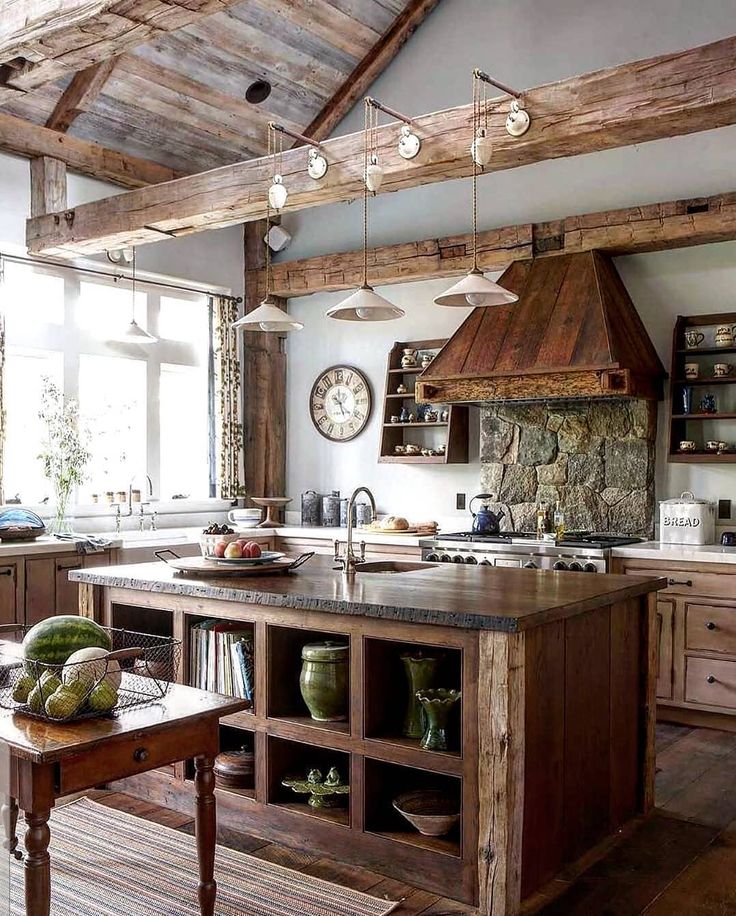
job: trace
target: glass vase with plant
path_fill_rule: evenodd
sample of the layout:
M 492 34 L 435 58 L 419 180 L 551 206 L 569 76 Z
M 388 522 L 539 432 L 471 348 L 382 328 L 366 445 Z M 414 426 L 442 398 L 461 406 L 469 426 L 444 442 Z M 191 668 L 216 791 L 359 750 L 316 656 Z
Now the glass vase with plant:
M 39 415 L 44 425 L 45 433 L 39 457 L 43 464 L 44 474 L 53 487 L 56 513 L 52 528 L 53 533 L 64 533 L 71 528 L 66 513 L 73 488 L 85 481 L 85 469 L 92 456 L 88 448 L 89 436 L 88 431 L 80 428 L 78 403 L 73 399 L 64 397 L 63 393 L 49 377 L 44 377 Z

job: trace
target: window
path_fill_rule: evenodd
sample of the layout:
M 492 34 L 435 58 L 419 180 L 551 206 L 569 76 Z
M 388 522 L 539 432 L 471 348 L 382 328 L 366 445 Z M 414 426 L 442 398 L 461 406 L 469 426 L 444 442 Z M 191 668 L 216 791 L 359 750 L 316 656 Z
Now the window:
M 68 395 L 79 400 L 81 421 L 89 428 L 92 459 L 78 501 L 89 502 L 93 494 L 124 490 L 130 485 L 145 491 L 146 475 L 151 478 L 154 494 L 164 500 L 178 494 L 201 499 L 210 495 L 209 445 L 210 425 L 208 390 L 209 314 L 205 296 L 142 283 L 136 292 L 135 320 L 159 339 L 155 345 L 141 346 L 119 340 L 133 316 L 130 284 L 60 268 L 5 262 L 5 281 L 0 287 L 0 306 L 6 317 L 6 357 L 5 398 L 7 429 L 3 478 L 6 496 L 18 494 L 25 503 L 35 504 L 51 494 L 38 457 L 43 433 L 38 415 L 43 375 L 51 377 Z

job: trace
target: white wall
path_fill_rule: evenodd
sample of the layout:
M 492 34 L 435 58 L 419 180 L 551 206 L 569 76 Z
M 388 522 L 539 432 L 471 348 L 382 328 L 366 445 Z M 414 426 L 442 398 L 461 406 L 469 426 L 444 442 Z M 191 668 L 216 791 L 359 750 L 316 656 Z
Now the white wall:
M 481 66 L 506 83 L 521 89 L 623 62 L 713 41 L 736 33 L 736 7 L 731 0 L 704 0 L 696 6 L 687 0 L 621 0 L 617 3 L 595 0 L 443 0 L 374 85 L 370 93 L 409 115 L 470 102 L 470 68 Z M 455 491 L 478 491 L 477 442 L 474 435 L 471 465 L 440 467 L 379 466 L 376 462 L 380 421 L 377 412 L 367 430 L 352 443 L 329 445 L 313 428 L 308 415 L 308 394 L 318 372 L 337 361 L 351 362 L 368 373 L 377 397 L 382 397 L 386 356 L 394 340 L 442 336 L 461 323 L 461 314 L 431 305 L 435 290 L 450 283 L 434 282 L 380 289 L 408 311 L 405 320 L 368 327 L 326 321 L 322 314 L 341 294 L 323 295 L 292 301 L 291 308 L 306 324 L 305 331 L 289 336 L 289 399 L 288 493 L 294 497 L 310 486 L 325 492 L 334 486 L 346 491 L 361 482 L 374 486 L 382 509 L 443 518 L 454 514 Z M 733 190 L 736 126 L 487 175 L 479 181 L 479 223 L 482 228 Z M 726 244 L 618 259 L 618 268 L 669 371 L 671 328 L 676 315 L 736 309 L 736 244 Z M 386 244 L 469 231 L 470 182 L 452 181 L 380 196 L 371 203 L 371 245 Z M 360 203 L 350 203 L 285 215 L 284 223 L 295 235 L 285 259 L 357 249 L 361 243 Z M 658 496 L 669 496 L 687 487 L 710 497 L 736 497 L 736 465 L 721 468 L 666 464 L 662 437 L 658 460 Z M 340 134 L 362 128 L 362 107 L 357 106 L 334 133 Z

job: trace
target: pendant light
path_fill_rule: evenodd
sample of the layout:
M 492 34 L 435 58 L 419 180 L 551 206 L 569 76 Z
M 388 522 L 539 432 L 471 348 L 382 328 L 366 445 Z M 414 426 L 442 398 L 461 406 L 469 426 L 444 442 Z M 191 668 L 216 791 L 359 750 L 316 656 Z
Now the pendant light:
M 373 152 L 370 148 L 374 109 L 370 105 L 368 100 L 365 100 L 364 143 L 363 200 L 363 281 L 360 287 L 348 296 L 345 300 L 330 308 L 326 313 L 326 317 L 349 321 L 383 321 L 401 318 L 406 314 L 403 310 L 375 292 L 368 282 L 368 193 L 369 167 L 378 163 L 373 161 Z
M 266 286 L 265 296 L 257 308 L 245 314 L 231 325 L 233 329 L 281 333 L 304 329 L 304 325 L 289 316 L 273 299 L 270 292 L 272 278 L 271 263 L 271 249 L 269 243 L 271 224 L 272 197 L 271 192 L 275 185 L 272 183 L 267 196 L 266 232 L 264 237 L 266 262 L 265 268 Z M 272 155 L 272 181 L 280 177 L 277 173 L 276 154 L 273 150 L 274 144 L 272 137 L 274 130 L 269 124 L 269 155 Z
M 461 307 L 484 307 L 508 304 L 518 301 L 517 295 L 484 276 L 478 265 L 477 253 L 477 178 L 479 165 L 486 164 L 490 159 L 490 146 L 487 140 L 487 127 L 483 125 L 486 117 L 485 89 L 481 97 L 479 71 L 473 71 L 473 111 L 472 115 L 473 127 L 471 153 L 473 167 L 472 176 L 472 234 L 473 264 L 469 273 L 445 292 L 434 299 L 435 304 L 442 306 Z
M 147 345 L 157 343 L 157 338 L 150 334 L 138 325 L 135 319 L 136 281 L 136 255 L 134 247 L 131 255 L 132 274 L 131 278 L 132 296 L 132 306 L 131 319 L 130 323 L 120 339 L 122 342 L 143 345 Z

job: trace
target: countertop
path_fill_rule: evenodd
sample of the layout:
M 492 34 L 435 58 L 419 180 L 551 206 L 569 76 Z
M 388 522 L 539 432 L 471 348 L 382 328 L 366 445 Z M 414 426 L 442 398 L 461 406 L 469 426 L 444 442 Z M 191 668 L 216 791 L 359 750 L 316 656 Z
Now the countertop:
M 58 539 L 49 535 L 44 535 L 34 540 L 24 540 L 4 542 L 0 542 L 0 559 L 15 556 L 29 556 L 43 554 L 62 554 L 77 553 L 77 546 L 75 542 Z M 111 541 L 108 549 L 121 547 L 121 541 L 117 539 Z
M 707 545 L 685 545 L 663 544 L 658 541 L 650 541 L 612 549 L 612 557 L 617 558 L 622 558 L 644 560 L 711 563 L 736 564 L 736 547 L 724 547 L 719 544 Z
M 110 587 L 279 607 L 372 617 L 407 622 L 514 632 L 580 614 L 598 607 L 642 595 L 666 586 L 665 579 L 646 579 L 620 575 L 579 576 L 547 571 L 429 564 L 419 570 L 395 574 L 359 573 L 349 582 L 334 568 L 331 558 L 316 555 L 294 574 L 232 579 L 201 579 L 182 576 L 161 562 L 71 571 L 70 580 Z

